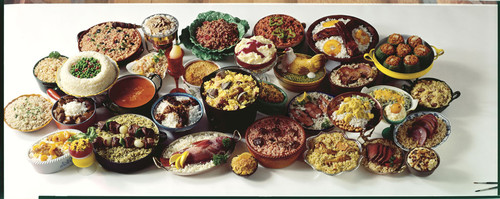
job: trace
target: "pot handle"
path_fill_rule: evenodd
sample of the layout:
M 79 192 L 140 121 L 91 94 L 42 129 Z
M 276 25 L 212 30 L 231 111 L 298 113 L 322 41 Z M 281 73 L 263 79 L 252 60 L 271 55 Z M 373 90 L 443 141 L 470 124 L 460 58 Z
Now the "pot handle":
M 364 59 L 370 62 L 375 62 L 373 61 L 374 49 L 371 49 L 369 53 L 365 53 L 363 57 L 364 57 Z
M 47 92 L 47 96 L 48 95 L 52 98 L 56 100 L 56 101 L 60 99 L 61 97 L 54 89 L 50 88 L 48 88 L 46 92 Z
M 162 80 L 161 76 L 160 76 L 157 74 L 153 73 L 147 77 L 150 79 L 151 79 L 157 88 L 156 89 L 157 92 L 161 89 L 162 85 Z M 155 79 L 157 79 L 157 82 L 155 82 Z
M 440 56 L 444 54 L 444 50 L 443 49 L 439 49 L 436 47 L 431 45 L 432 49 L 433 47 L 436 53 L 435 58 L 434 56 L 434 60 L 435 60 Z
M 460 97 L 461 96 L 461 92 L 460 91 L 456 91 L 452 93 L 452 96 L 450 102 Z
M 160 168 L 168 171 L 168 169 L 162 165 L 161 161 L 156 157 L 153 157 L 153 161 L 157 168 Z

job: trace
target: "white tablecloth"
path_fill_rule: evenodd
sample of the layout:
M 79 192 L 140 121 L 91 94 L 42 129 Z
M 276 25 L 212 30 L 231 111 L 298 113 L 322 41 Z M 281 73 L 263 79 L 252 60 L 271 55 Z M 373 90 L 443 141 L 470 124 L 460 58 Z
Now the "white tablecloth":
M 100 167 L 94 174 L 87 176 L 80 175 L 75 165 L 55 174 L 38 174 L 27 160 L 28 149 L 37 140 L 56 129 L 54 122 L 40 131 L 29 133 L 18 132 L 4 125 L 4 150 L 5 198 L 34 198 L 39 195 L 105 195 L 182 196 L 186 195 L 207 196 L 233 195 L 246 196 L 327 196 L 440 195 L 497 195 L 497 190 L 475 193 L 475 189 L 485 188 L 489 185 L 474 185 L 473 181 L 498 181 L 498 75 L 498 14 L 496 5 L 427 5 L 388 4 L 366 5 L 332 4 L 58 4 L 35 4 L 31 5 L 5 5 L 4 22 L 4 105 L 21 94 L 42 93 L 32 74 L 34 63 L 54 50 L 70 57 L 78 52 L 76 37 L 77 33 L 96 24 L 107 21 L 119 21 L 139 24 L 148 16 L 155 13 L 170 13 L 180 21 L 180 28 L 184 28 L 194 20 L 198 13 L 213 10 L 225 12 L 248 21 L 251 27 L 262 17 L 276 13 L 288 14 L 308 24 L 324 16 L 342 14 L 355 16 L 366 21 L 375 27 L 382 39 L 392 33 L 417 34 L 433 45 L 444 50 L 445 54 L 435 61 L 434 68 L 424 77 L 433 77 L 446 81 L 453 89 L 461 92 L 462 96 L 453 102 L 443 113 L 452 123 L 452 133 L 448 140 L 436 149 L 442 159 L 439 167 L 433 175 L 424 178 L 411 175 L 408 171 L 395 175 L 375 175 L 360 167 L 356 171 L 336 176 L 330 176 L 314 171 L 301 160 L 284 169 L 271 169 L 260 167 L 253 176 L 245 178 L 233 174 L 227 164 L 210 172 L 194 176 L 177 176 L 153 166 L 132 174 L 121 174 L 107 171 Z M 173 86 L 173 78 L 167 77 L 159 95 L 166 94 Z M 381 137 L 381 131 L 388 124 L 382 123 L 376 129 L 373 137 Z M 234 65 L 232 58 L 217 62 L 224 66 Z M 246 149 L 242 141 L 235 152 L 240 153 Z M 186 51 L 185 61 L 195 57 Z M 203 130 L 206 125 L 196 129 Z

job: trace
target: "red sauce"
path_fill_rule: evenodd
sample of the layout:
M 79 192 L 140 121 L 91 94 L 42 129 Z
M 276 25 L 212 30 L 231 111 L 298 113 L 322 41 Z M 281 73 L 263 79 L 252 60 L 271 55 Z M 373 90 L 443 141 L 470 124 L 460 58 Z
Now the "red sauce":
M 268 45 L 269 49 L 270 48 L 273 46 L 270 44 L 264 44 L 259 42 L 255 40 L 248 42 L 249 46 L 243 49 L 239 52 L 238 51 L 238 55 L 243 52 L 247 54 L 253 52 L 257 53 L 260 57 L 265 57 L 265 55 L 261 53 L 257 50 L 259 47 Z
M 111 89 L 109 95 L 112 101 L 118 105 L 122 107 L 129 108 L 133 108 L 141 106 L 148 102 L 154 97 L 155 93 L 155 87 L 152 82 L 144 78 L 140 77 L 131 77 L 117 82 Z

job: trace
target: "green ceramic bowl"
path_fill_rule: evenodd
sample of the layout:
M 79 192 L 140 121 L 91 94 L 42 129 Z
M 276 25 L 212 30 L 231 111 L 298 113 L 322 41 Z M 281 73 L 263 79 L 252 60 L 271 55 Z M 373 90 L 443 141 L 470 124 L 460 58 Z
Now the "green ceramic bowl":
M 286 113 L 286 107 L 288 100 L 287 94 L 283 89 L 276 85 L 266 81 L 261 81 L 262 84 L 262 82 L 270 85 L 275 87 L 277 89 L 284 95 L 284 98 L 282 102 L 277 103 L 273 103 L 262 100 L 260 97 L 257 100 L 257 110 L 262 113 L 269 115 L 285 115 Z

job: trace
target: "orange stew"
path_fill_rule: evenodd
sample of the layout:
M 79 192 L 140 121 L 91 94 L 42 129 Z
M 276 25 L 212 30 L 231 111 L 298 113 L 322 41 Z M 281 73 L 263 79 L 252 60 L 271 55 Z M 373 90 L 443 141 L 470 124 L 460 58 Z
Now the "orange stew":
M 147 103 L 154 97 L 155 93 L 155 86 L 148 80 L 144 78 L 140 77 L 132 77 L 119 81 L 114 85 L 110 91 L 110 97 L 113 102 L 122 107 L 129 108 L 133 108 L 138 107 Z

